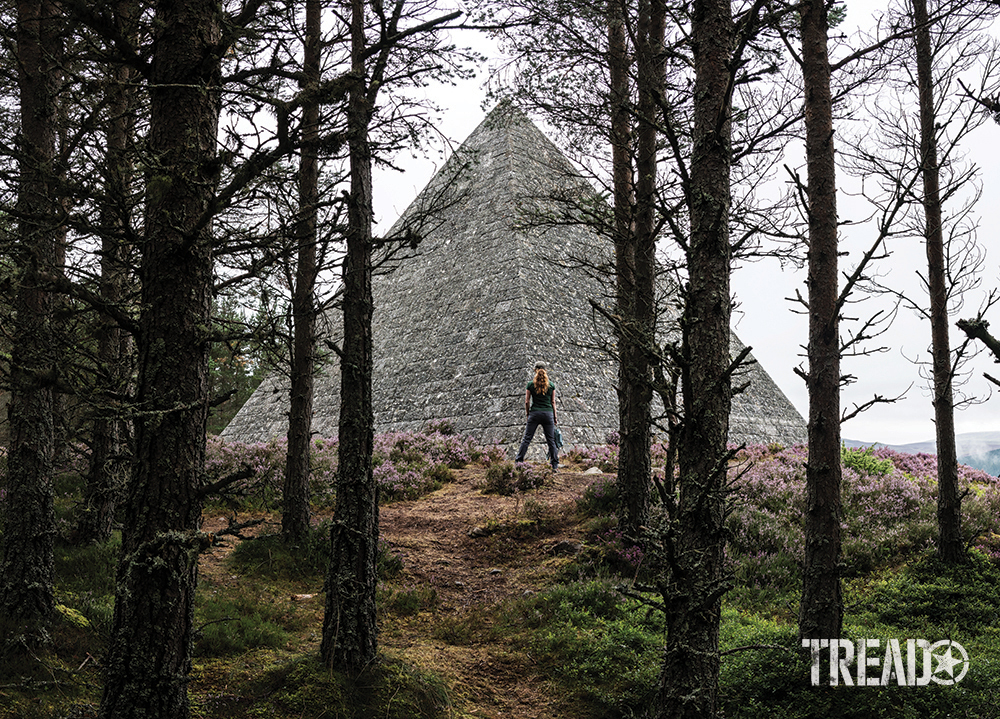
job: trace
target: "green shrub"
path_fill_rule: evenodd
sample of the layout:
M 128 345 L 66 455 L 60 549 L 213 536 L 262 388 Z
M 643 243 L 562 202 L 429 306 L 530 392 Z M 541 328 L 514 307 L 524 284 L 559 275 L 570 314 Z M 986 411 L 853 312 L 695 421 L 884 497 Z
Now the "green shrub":
M 598 478 L 587 487 L 577 501 L 577 509 L 580 514 L 586 517 L 592 517 L 611 514 L 618 508 L 618 489 L 616 478 L 612 476 Z
M 452 468 L 445 464 L 437 464 L 425 471 L 425 477 L 439 489 L 443 484 L 450 483 L 455 481 L 455 474 Z
M 719 689 L 720 707 L 728 719 L 824 719 L 831 716 L 840 719 L 868 719 L 878 717 L 913 719 L 957 717 L 982 718 L 996 716 L 984 687 L 975 685 L 972 669 L 960 686 L 931 685 L 919 687 L 897 686 L 828 686 L 828 675 L 822 677 L 820 686 L 811 685 L 811 659 L 807 651 L 801 648 L 794 623 L 780 623 L 728 608 L 724 611 L 720 634 L 720 646 L 725 654 L 721 660 Z M 886 630 L 866 623 L 858 625 L 845 622 L 844 634 L 853 637 L 876 638 Z M 733 652 L 742 646 L 747 650 Z
M 745 613 L 728 606 L 724 611 L 720 628 L 720 651 L 729 653 L 720 659 L 719 695 L 726 717 L 779 717 L 800 716 L 784 710 L 799 692 L 809 689 L 810 665 L 808 654 L 800 649 L 795 624 L 781 624 L 756 615 Z M 767 714 L 766 707 L 782 707 Z
M 842 445 L 841 458 L 844 467 L 856 470 L 859 474 L 880 476 L 884 476 L 894 469 L 894 465 L 891 459 L 874 457 L 874 447 L 860 448 L 848 448 Z
M 259 715 L 278 717 L 326 717 L 341 719 L 368 719 L 372 717 L 387 719 L 444 719 L 455 715 L 447 689 L 439 678 L 391 657 L 384 657 L 367 668 L 356 678 L 330 671 L 317 657 L 309 656 L 272 669 L 253 690 L 255 694 L 265 697 L 266 707 Z
M 506 496 L 514 493 L 515 474 L 514 463 L 509 461 L 488 467 L 485 473 L 485 485 L 483 491 L 488 494 L 498 494 Z
M 199 592 L 196 602 L 195 623 L 195 654 L 202 656 L 223 656 L 241 654 L 254 649 L 265 648 L 281 648 L 293 637 L 282 623 L 290 622 L 287 612 L 264 597 L 242 594 L 235 596 L 217 596 Z
M 659 675 L 663 628 L 662 615 L 632 599 L 626 599 L 604 581 L 583 581 L 557 586 L 533 596 L 521 599 L 508 606 L 501 619 L 516 643 L 529 651 L 533 659 L 559 685 L 578 716 L 610 718 L 631 716 L 647 706 L 656 689 Z
M 540 470 L 527 463 L 516 463 L 508 461 L 498 464 L 492 465 L 486 469 L 484 492 L 488 494 L 496 494 L 508 496 L 517 492 L 524 492 L 541 487 L 551 474 L 550 470 Z
M 1000 583 L 1000 569 L 979 552 L 972 550 L 964 564 L 952 567 L 942 564 L 934 552 L 927 552 L 916 560 L 897 571 L 889 571 L 866 585 L 864 594 L 856 600 L 856 609 L 880 623 L 925 632 L 929 626 L 956 634 L 977 635 L 1000 627 L 1000 594 L 996 591 Z
M 265 535 L 240 542 L 227 559 L 229 566 L 239 573 L 273 579 L 291 581 L 309 580 L 316 581 L 325 576 L 330 560 L 330 522 L 325 522 L 311 528 L 308 536 L 302 545 L 288 545 L 280 535 Z

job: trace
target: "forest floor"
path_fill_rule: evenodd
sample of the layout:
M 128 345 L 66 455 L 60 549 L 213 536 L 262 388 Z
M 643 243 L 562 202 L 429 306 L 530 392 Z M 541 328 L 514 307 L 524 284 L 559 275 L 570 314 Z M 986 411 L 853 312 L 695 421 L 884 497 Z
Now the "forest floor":
M 381 535 L 402 563 L 402 573 L 393 580 L 393 585 L 423 597 L 424 609 L 408 616 L 380 618 L 380 650 L 421 669 L 436 673 L 447 685 L 457 716 L 491 719 L 551 719 L 561 715 L 559 693 L 526 653 L 497 642 L 490 625 L 496 618 L 495 607 L 506 600 L 538 591 L 557 580 L 559 572 L 582 547 L 583 531 L 577 518 L 576 499 L 600 474 L 562 469 L 540 488 L 529 493 L 504 496 L 483 493 L 484 469 L 454 470 L 455 481 L 420 499 L 390 503 L 380 508 Z M 320 587 L 286 598 L 308 616 L 297 652 L 318 652 L 323 600 Z M 226 559 L 238 540 L 231 540 L 203 556 L 199 574 L 205 586 L 225 586 L 247 581 L 227 568 Z M 223 514 L 206 514 L 203 529 L 214 533 L 224 529 L 228 520 Z M 199 681 L 218 684 L 221 678 L 204 666 L 192 686 L 197 692 Z M 255 530 L 257 534 L 277 531 L 273 517 Z M 449 631 L 463 633 L 460 642 L 448 641 Z
M 245 539 L 226 534 L 233 512 L 218 504 L 203 513 L 203 529 L 216 535 L 214 546 L 201 556 L 189 690 L 192 719 L 501 719 L 589 719 L 636 716 L 648 707 L 659 685 L 665 628 L 653 594 L 632 581 L 652 564 L 632 561 L 613 518 L 613 476 L 575 465 L 547 477 L 540 488 L 507 496 L 485 493 L 488 473 L 493 484 L 507 475 L 475 467 L 454 471 L 441 488 L 418 499 L 381 505 L 380 576 L 377 599 L 380 660 L 352 675 L 329 671 L 318 659 L 324 614 L 323 582 L 329 562 L 329 508 L 315 508 L 315 531 L 297 547 L 280 541 L 280 515 L 254 510 L 258 495 L 240 505 L 238 520 L 259 519 Z M 962 521 L 989 539 L 956 568 L 941 565 L 929 544 L 935 525 L 933 494 L 912 495 L 931 486 L 925 456 L 893 455 L 891 471 L 877 462 L 848 473 L 845 512 L 849 541 L 844 544 L 844 637 L 956 638 L 972 658 L 961 686 L 886 686 L 876 691 L 826 691 L 810 684 L 810 658 L 800 652 L 796 623 L 800 582 L 793 552 L 782 543 L 798 541 L 801 451 L 794 449 L 761 452 L 753 475 L 744 475 L 746 501 L 734 504 L 731 552 L 734 586 L 724 599 L 720 627 L 719 706 L 726 716 L 756 719 L 773 716 L 867 718 L 871 716 L 1000 719 L 1000 594 L 999 483 L 989 475 L 973 475 Z M 57 545 L 56 573 L 60 620 L 53 630 L 54 648 L 40 656 L 0 655 L 0 719 L 91 719 L 96 716 L 112 622 L 119 539 L 92 546 Z M 57 493 L 63 513 L 72 512 L 82 481 L 72 476 Z M 847 455 L 853 461 L 869 460 L 868 454 Z M 899 496 L 910 497 L 901 515 Z

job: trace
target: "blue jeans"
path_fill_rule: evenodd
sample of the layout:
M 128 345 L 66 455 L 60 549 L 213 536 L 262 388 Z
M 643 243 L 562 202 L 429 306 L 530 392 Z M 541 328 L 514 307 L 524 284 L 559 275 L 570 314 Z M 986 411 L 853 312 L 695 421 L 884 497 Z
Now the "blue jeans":
M 555 443 L 555 427 L 554 414 L 548 411 L 532 410 L 528 415 L 525 433 L 516 457 L 515 462 L 522 462 L 527 452 L 530 443 L 538 426 L 542 425 L 548 447 L 551 464 L 554 469 L 558 467 L 558 450 Z

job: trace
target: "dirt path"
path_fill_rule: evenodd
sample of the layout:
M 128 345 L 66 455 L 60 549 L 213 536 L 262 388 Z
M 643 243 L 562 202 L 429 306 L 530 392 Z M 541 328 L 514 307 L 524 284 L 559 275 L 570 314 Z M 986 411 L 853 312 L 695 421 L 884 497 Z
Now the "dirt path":
M 547 680 L 524 653 L 510 651 L 489 636 L 489 613 L 481 611 L 507 599 L 546 587 L 582 540 L 574 517 L 576 500 L 596 476 L 563 470 L 542 488 L 523 495 L 508 497 L 482 494 L 483 469 L 455 470 L 456 480 L 436 492 L 416 500 L 393 503 L 380 507 L 380 533 L 403 563 L 403 571 L 393 583 L 427 594 L 433 589 L 434 605 L 407 620 L 392 623 L 383 632 L 379 642 L 384 649 L 446 676 L 458 701 L 455 716 L 482 719 L 558 719 L 557 702 Z M 223 583 L 231 580 L 222 561 L 235 542 L 231 540 L 226 545 L 202 556 L 201 577 Z M 225 518 L 207 516 L 202 529 L 215 532 L 225 526 Z M 442 627 L 450 626 L 464 633 L 459 640 L 442 635 Z M 247 534 L 270 533 L 281 528 L 265 523 Z
M 415 587 L 433 587 L 439 600 L 435 610 L 442 622 L 477 626 L 483 607 L 545 587 L 580 540 L 578 526 L 572 521 L 576 498 L 596 477 L 574 472 L 560 472 L 549 485 L 525 495 L 509 497 L 482 494 L 482 470 L 457 471 L 457 481 L 428 496 L 415 501 L 395 503 L 381 507 L 381 533 L 403 562 L 405 582 Z M 478 642 L 474 632 L 456 644 L 420 632 L 416 621 L 413 630 L 382 637 L 382 644 L 413 661 L 446 672 L 463 704 L 464 716 L 494 719 L 554 719 L 556 701 L 546 679 L 524 654 L 513 653 L 486 639 Z
M 553 550 L 559 543 L 576 539 L 576 529 L 569 520 L 581 491 L 595 477 L 576 473 L 562 473 L 555 476 L 549 485 L 525 495 L 506 497 L 483 494 L 480 490 L 483 472 L 475 470 L 457 471 L 457 481 L 421 499 L 384 505 L 379 512 L 382 535 L 402 559 L 406 573 L 414 582 L 434 587 L 438 593 L 442 609 L 452 611 L 477 602 L 493 602 L 527 590 L 538 589 L 539 580 L 546 576 L 545 564 L 553 558 Z

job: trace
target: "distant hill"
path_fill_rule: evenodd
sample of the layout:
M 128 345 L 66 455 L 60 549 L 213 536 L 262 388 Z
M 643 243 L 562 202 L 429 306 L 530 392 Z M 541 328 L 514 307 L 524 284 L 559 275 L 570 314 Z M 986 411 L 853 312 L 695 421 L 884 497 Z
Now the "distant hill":
M 955 436 L 960 463 L 983 470 L 994 475 L 1000 475 L 1000 432 L 983 432 L 965 433 Z M 856 440 L 844 439 L 844 444 L 849 447 L 886 446 L 894 450 L 910 454 L 927 453 L 936 454 L 936 444 L 934 440 L 898 445 L 889 445 L 876 442 L 865 442 Z
M 985 455 L 960 457 L 960 463 L 983 470 L 992 475 L 1000 475 L 1000 449 L 988 451 Z

